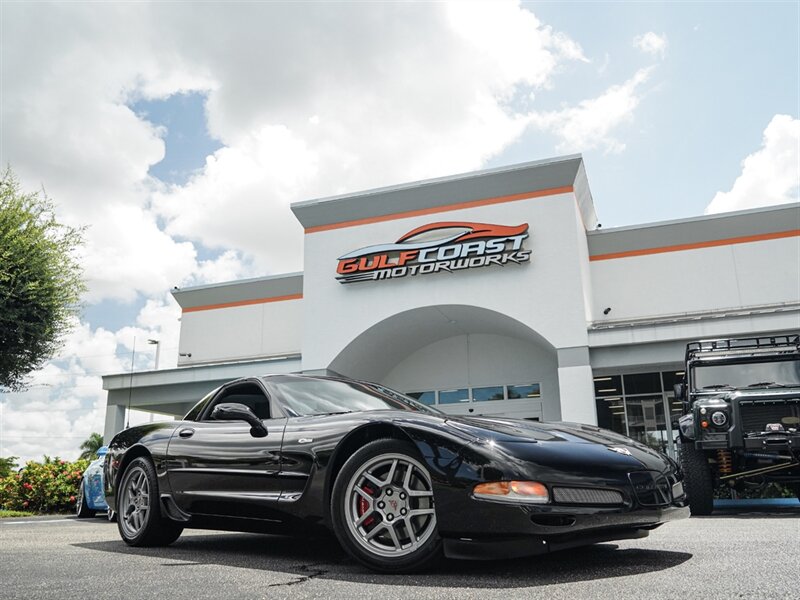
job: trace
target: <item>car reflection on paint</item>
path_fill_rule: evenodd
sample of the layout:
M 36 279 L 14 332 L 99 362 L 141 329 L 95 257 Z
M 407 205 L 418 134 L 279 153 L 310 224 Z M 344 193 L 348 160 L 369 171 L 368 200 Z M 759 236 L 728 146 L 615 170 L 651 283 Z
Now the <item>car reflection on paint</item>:
M 544 423 L 501 418 L 449 416 L 381 385 L 338 377 L 275 375 L 235 380 L 208 394 L 180 421 L 146 424 L 115 435 L 105 462 L 107 502 L 119 512 L 118 527 L 122 539 L 131 546 L 166 546 L 177 538 L 185 527 L 298 534 L 332 530 L 345 550 L 364 565 L 379 572 L 410 572 L 432 567 L 441 556 L 466 559 L 505 558 L 534 555 L 605 541 L 644 537 L 670 519 L 688 517 L 680 468 L 672 459 L 625 436 L 593 426 L 570 423 Z

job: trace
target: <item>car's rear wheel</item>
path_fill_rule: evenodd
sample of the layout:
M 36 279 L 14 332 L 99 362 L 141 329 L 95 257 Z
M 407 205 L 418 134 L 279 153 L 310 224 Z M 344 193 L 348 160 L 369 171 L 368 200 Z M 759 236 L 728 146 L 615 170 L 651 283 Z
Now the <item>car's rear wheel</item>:
M 160 509 L 157 479 L 154 467 L 150 460 L 144 457 L 137 457 L 129 464 L 122 477 L 117 496 L 117 524 L 122 539 L 130 546 L 161 546 L 170 544 L 178 538 L 184 528 L 173 521 L 162 517 Z
M 81 480 L 76 501 L 76 514 L 78 518 L 90 518 L 94 517 L 96 512 L 88 507 L 85 495 L 85 480 Z
M 680 462 L 684 475 L 684 482 L 686 486 L 686 492 L 691 514 L 695 516 L 710 515 L 713 511 L 713 501 L 714 485 L 712 473 L 707 459 L 703 451 L 696 449 L 690 441 L 679 444 Z
M 431 476 L 417 455 L 416 449 L 409 443 L 393 439 L 381 439 L 368 444 L 353 454 L 342 468 L 335 482 L 332 498 L 332 520 L 337 537 L 347 552 L 361 563 L 374 570 L 390 573 L 418 571 L 432 566 L 442 556 L 442 541 L 438 534 Z

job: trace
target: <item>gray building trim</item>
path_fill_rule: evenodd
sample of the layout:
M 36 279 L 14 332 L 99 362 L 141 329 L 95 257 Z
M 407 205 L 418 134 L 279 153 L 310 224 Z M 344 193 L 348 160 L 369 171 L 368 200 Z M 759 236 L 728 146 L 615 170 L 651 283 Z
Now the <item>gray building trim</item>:
M 587 233 L 590 256 L 594 256 L 641 250 L 707 242 L 765 234 L 777 233 L 800 229 L 800 202 L 792 204 L 719 214 L 624 227 L 591 231 Z
M 597 222 L 597 218 L 592 195 L 589 186 L 584 164 L 581 159 L 575 179 L 574 186 L 574 192 L 583 221 L 584 228 L 588 231 L 596 230 Z
M 430 208 L 446 207 L 454 204 L 570 186 L 574 187 L 585 226 L 592 229 L 595 225 L 596 218 L 581 155 L 580 154 L 479 171 L 337 196 L 292 203 L 291 208 L 297 218 L 305 228 L 349 222 L 367 218 L 380 217 Z
M 290 357 L 270 360 L 266 359 L 243 362 L 228 363 L 151 371 L 128 373 L 120 373 L 102 376 L 103 389 L 110 391 L 120 390 L 152 388 L 161 388 L 203 382 L 228 381 L 242 377 L 295 372 L 301 370 L 301 357 L 297 355 Z M 164 398 L 156 397 L 144 403 L 164 403 Z
M 582 346 L 578 347 L 561 348 L 557 349 L 558 368 L 582 366 L 590 365 L 590 354 L 588 346 Z
M 171 291 L 172 295 L 183 309 L 235 302 L 273 298 L 303 294 L 303 272 L 297 272 L 229 282 L 192 287 L 180 289 L 176 288 Z

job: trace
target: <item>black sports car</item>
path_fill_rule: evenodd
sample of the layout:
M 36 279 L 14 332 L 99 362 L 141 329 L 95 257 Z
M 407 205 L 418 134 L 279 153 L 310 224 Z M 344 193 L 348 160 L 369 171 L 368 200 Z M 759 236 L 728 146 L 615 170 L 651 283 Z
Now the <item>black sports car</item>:
M 342 378 L 281 375 L 236 380 L 208 394 L 180 421 L 142 425 L 121 432 L 113 438 L 105 465 L 107 504 L 118 512 L 118 527 L 123 540 L 131 546 L 165 545 L 175 541 L 185 527 L 287 533 L 332 529 L 346 551 L 369 568 L 385 572 L 405 572 L 430 566 L 441 556 L 477 559 L 531 555 L 604 541 L 643 537 L 667 520 L 688 516 L 679 466 L 668 457 L 624 436 L 588 425 L 446 415 L 382 385 Z

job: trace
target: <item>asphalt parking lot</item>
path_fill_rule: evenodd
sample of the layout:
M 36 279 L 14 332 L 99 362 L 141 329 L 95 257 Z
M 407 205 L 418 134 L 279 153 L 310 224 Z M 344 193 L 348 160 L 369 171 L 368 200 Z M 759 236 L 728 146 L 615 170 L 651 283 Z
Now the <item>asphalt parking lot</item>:
M 666 524 L 648 538 L 600 545 L 536 558 L 497 562 L 446 561 L 434 572 L 418 575 L 387 576 L 374 574 L 348 559 L 332 539 L 308 540 L 249 534 L 187 531 L 169 548 L 131 549 L 120 541 L 116 526 L 101 517 L 89 520 L 47 517 L 0 520 L 0 597 L 5 599 L 90 598 L 294 598 L 505 598 L 577 599 L 582 598 L 646 599 L 665 598 L 800 598 L 800 508 L 783 508 L 765 512 L 726 511 L 722 514 Z

